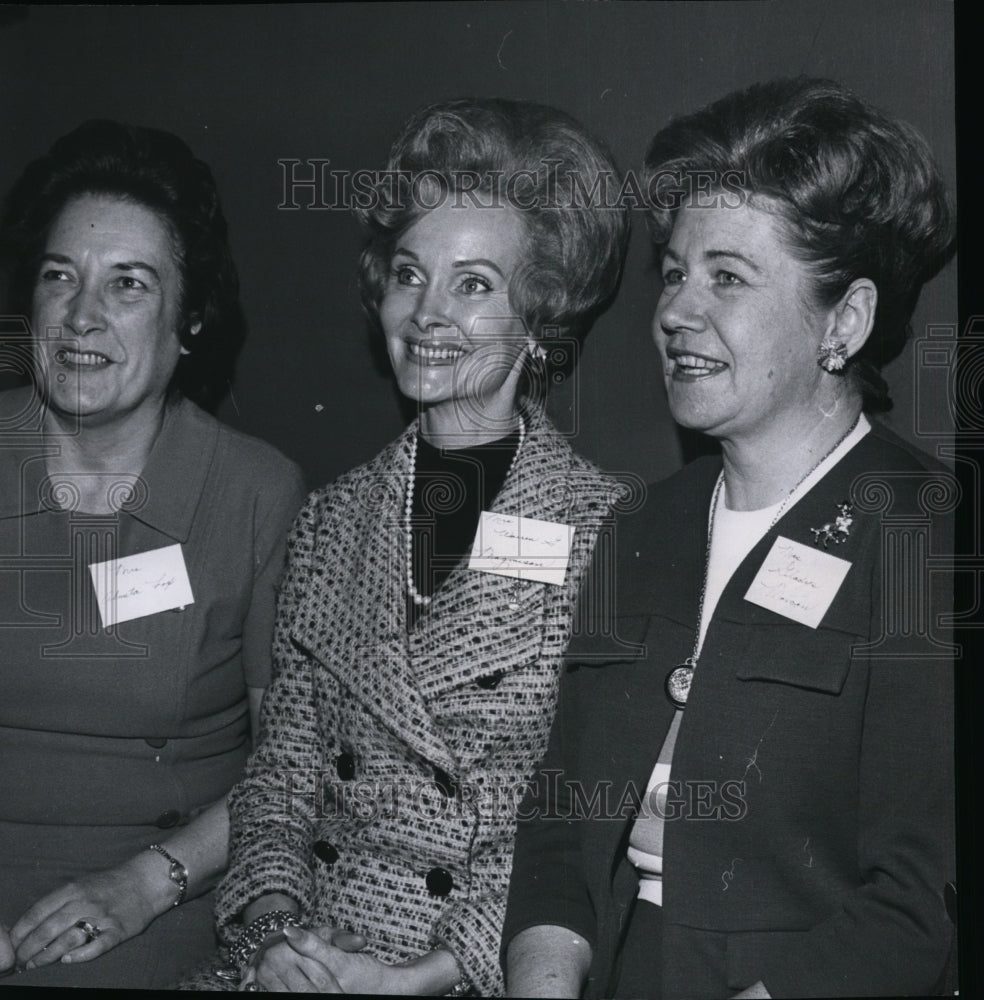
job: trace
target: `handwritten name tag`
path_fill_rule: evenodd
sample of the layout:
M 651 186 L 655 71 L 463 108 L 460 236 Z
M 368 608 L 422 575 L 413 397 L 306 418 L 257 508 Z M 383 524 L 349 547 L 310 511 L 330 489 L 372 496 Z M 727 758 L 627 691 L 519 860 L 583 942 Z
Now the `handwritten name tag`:
M 575 528 L 564 524 L 482 511 L 469 563 L 471 569 L 522 579 L 562 586 L 566 574 Z
M 813 628 L 817 628 L 836 595 L 852 564 L 848 561 L 779 535 L 745 595 L 746 600 Z
M 194 600 L 180 543 L 122 558 L 90 564 L 89 567 L 103 628 L 123 622 L 192 604 Z

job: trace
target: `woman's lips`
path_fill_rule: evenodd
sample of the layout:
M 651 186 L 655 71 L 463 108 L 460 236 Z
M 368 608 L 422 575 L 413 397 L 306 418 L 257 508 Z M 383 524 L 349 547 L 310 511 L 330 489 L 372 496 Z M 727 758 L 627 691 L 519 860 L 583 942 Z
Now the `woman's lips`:
M 454 346 L 408 340 L 407 345 L 408 354 L 420 364 L 429 366 L 452 365 L 465 353 L 461 348 Z
M 56 351 L 55 359 L 58 364 L 68 367 L 83 368 L 101 368 L 111 364 L 110 360 L 104 355 L 98 352 L 81 352 L 65 348 Z
M 671 367 L 670 374 L 673 379 L 698 380 L 714 376 L 729 367 L 724 363 L 697 355 L 685 354 L 677 354 L 668 357 Z

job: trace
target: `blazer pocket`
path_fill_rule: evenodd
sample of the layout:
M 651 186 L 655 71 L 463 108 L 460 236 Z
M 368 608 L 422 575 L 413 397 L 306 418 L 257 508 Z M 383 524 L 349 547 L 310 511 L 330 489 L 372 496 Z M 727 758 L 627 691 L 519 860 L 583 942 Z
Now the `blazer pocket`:
M 650 614 L 614 617 L 606 621 L 586 616 L 579 618 L 564 656 L 566 663 L 572 665 L 600 666 L 611 663 L 630 662 L 643 659 L 647 653 L 646 638 L 650 631 L 651 615 Z
M 858 636 L 830 629 L 809 630 L 806 625 L 776 625 L 760 628 L 745 626 L 741 650 L 736 650 L 736 675 L 741 681 L 781 683 L 804 689 L 838 695 L 842 690 L 850 670 L 852 645 L 862 640 Z

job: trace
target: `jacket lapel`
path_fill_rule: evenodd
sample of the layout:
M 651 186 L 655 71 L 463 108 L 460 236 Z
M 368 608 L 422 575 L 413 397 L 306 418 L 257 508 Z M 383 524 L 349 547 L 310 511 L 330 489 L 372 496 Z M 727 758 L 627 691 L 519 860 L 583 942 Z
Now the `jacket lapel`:
M 467 553 L 437 592 L 428 613 L 423 615 L 409 640 L 415 675 L 421 688 L 429 699 L 504 669 L 516 669 L 539 658 L 548 631 L 545 616 L 558 592 L 567 593 L 567 588 L 468 569 Z M 492 512 L 574 524 L 576 487 L 570 483 L 571 450 L 542 414 L 531 416 L 523 444 L 511 472 L 492 505 Z
M 313 563 L 324 568 L 311 580 L 311 587 L 295 617 L 291 635 L 296 645 L 317 659 L 323 668 L 385 726 L 424 758 L 452 770 L 456 761 L 425 701 L 415 676 L 406 627 L 404 510 L 411 438 L 417 431 L 416 422 L 362 471 L 353 486 L 357 496 L 333 516 L 348 518 L 349 525 L 334 525 L 317 541 Z M 339 530 L 364 542 L 350 565 L 339 566 L 331 547 Z

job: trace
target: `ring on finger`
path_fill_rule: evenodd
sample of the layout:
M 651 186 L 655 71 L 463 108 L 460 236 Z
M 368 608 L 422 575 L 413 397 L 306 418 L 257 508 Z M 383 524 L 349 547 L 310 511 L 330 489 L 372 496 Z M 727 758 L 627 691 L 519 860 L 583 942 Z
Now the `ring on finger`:
M 256 992 L 260 991 L 260 988 L 255 980 L 253 980 L 244 985 L 244 991 L 251 992 Z
M 74 926 L 82 931 L 85 935 L 85 944 L 89 944 L 103 933 L 101 928 L 84 919 L 79 919 Z

